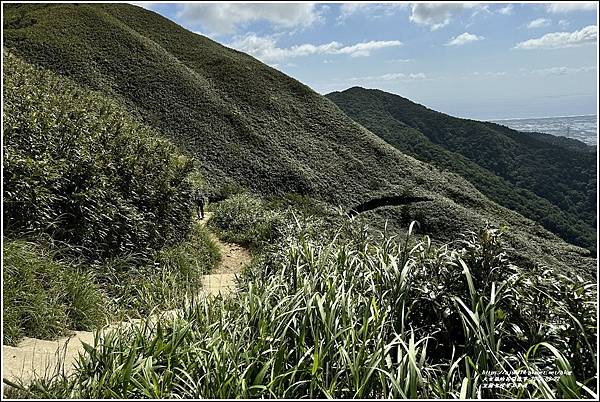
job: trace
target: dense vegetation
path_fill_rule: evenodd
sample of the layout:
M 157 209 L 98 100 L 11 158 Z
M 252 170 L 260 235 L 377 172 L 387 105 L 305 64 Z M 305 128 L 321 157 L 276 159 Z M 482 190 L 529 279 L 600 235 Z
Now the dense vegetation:
M 485 225 L 486 221 L 510 226 L 510 246 L 533 264 L 545 263 L 561 270 L 592 274 L 595 262 L 581 250 L 566 244 L 521 216 L 491 202 L 460 176 L 438 170 L 400 152 L 351 120 L 331 102 L 295 80 L 245 54 L 230 49 L 185 29 L 155 13 L 127 4 L 4 5 L 4 46 L 27 61 L 72 79 L 81 85 L 95 90 L 125 106 L 135 118 L 164 135 L 196 158 L 199 170 L 209 192 L 222 195 L 224 189 L 246 189 L 265 196 L 296 193 L 327 203 L 331 209 L 341 205 L 345 210 L 370 200 L 389 196 L 426 197 L 432 201 L 369 211 L 372 224 L 382 229 L 387 219 L 391 231 L 402 232 L 414 218 L 436 239 L 449 241 L 459 233 Z
M 15 345 L 24 335 L 41 339 L 49 339 L 68 334 L 68 330 L 91 330 L 104 324 L 107 318 L 106 309 L 108 302 L 88 270 L 83 269 L 75 264 L 56 260 L 51 252 L 35 243 L 4 238 L 3 251 L 3 344 Z
M 561 139 L 551 140 L 548 135 L 533 133 L 520 133 L 500 125 L 456 118 L 428 109 L 399 96 L 377 90 L 369 90 L 356 87 L 342 92 L 336 92 L 326 95 L 352 118 L 400 150 L 418 159 L 457 173 L 472 183 L 478 190 L 500 204 L 516 211 L 542 225 L 571 243 L 588 248 L 595 254 L 596 246 L 596 156 L 589 146 L 575 140 Z
M 427 236 L 391 236 L 385 233 L 374 236 L 359 222 L 340 217 L 335 228 L 316 217 L 301 217 L 292 211 L 268 210 L 282 222 L 276 244 L 264 250 L 245 274 L 238 293 L 230 297 L 193 300 L 177 315 L 97 336 L 95 348 L 89 347 L 73 375 L 40 379 L 16 392 L 19 396 L 89 398 L 355 398 L 554 398 L 595 397 L 596 364 L 595 285 L 577 277 L 571 278 L 544 270 L 535 275 L 513 264 L 504 251 L 504 231 L 486 227 L 448 245 L 434 247 Z M 245 228 L 245 235 L 262 230 L 266 202 L 239 195 L 216 209 L 214 218 L 221 227 Z M 544 370 L 564 370 L 566 374 L 536 378 L 531 373 Z M 528 372 L 519 379 L 513 376 L 514 369 Z M 242 200 L 247 209 L 233 214 Z M 496 376 L 508 376 L 501 386 Z M 485 374 L 489 369 L 500 374 Z
M 92 259 L 112 257 L 132 253 L 145 255 L 164 246 L 184 239 L 190 227 L 191 185 L 187 178 L 192 168 L 191 160 L 177 151 L 176 147 L 133 120 L 113 102 L 62 79 L 58 79 L 48 72 L 33 68 L 7 52 L 4 65 L 4 227 L 7 234 L 14 237 L 47 233 L 56 241 L 66 243 Z
M 16 344 L 22 336 L 50 339 L 73 330 L 90 330 L 122 315 L 144 316 L 154 309 L 170 309 L 182 304 L 184 297 L 200 287 L 200 276 L 214 266 L 219 257 L 218 252 L 205 229 L 191 222 L 192 161 L 173 145 L 136 121 L 117 103 L 44 70 L 30 66 L 10 53 L 4 53 L 4 176 L 3 323 L 5 344 Z
M 107 398 L 166 397 L 561 397 L 594 396 L 596 367 L 595 262 L 583 249 L 569 245 L 530 220 L 489 200 L 456 173 L 442 172 L 399 151 L 348 118 L 337 106 L 298 82 L 244 54 L 228 49 L 141 8 L 117 4 L 17 4 L 4 7 L 5 86 L 4 237 L 4 342 L 15 343 L 22 335 L 52 337 L 126 315 L 145 318 L 152 310 L 182 310 L 99 334 L 69 377 L 61 373 L 12 390 L 14 396 Z M 191 221 L 190 190 L 201 182 L 212 199 L 237 194 L 216 206 L 208 227 L 224 239 L 246 244 L 256 257 L 240 279 L 239 292 L 229 297 L 196 297 L 200 278 L 220 257 L 205 227 Z M 529 379 L 525 388 L 516 379 L 505 389 L 486 388 L 486 370 L 549 369 L 572 371 L 556 379 Z M 377 207 L 349 219 L 342 213 L 372 200 L 397 199 L 427 201 Z
M 219 260 L 220 254 L 205 228 L 195 223 L 187 240 L 171 247 L 164 247 L 144 262 L 125 256 L 113 258 L 99 263 L 91 264 L 63 257 L 63 249 L 46 245 L 42 239 L 16 240 L 5 238 L 3 254 L 3 344 L 16 345 L 23 336 L 41 339 L 51 339 L 67 335 L 74 330 L 91 330 L 100 328 L 110 322 L 130 318 L 145 318 L 152 312 L 171 310 L 182 306 L 186 298 L 193 297 L 201 286 L 201 275 L 207 273 Z
M 248 247 L 256 252 L 261 253 L 279 243 L 282 237 L 286 219 L 291 219 L 289 212 L 294 212 L 305 219 L 311 219 L 316 216 L 331 223 L 335 215 L 333 210 L 307 197 L 291 194 L 287 194 L 281 197 L 270 197 L 266 199 L 261 199 L 246 193 L 239 193 L 228 199 L 213 206 L 214 215 L 207 225 L 223 240 L 240 244 Z M 309 223 L 303 220 L 303 224 Z

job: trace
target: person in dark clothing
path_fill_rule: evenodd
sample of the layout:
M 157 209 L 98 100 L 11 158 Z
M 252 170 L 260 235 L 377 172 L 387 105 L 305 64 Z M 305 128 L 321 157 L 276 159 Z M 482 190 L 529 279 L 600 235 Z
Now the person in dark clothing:
M 194 198 L 194 202 L 195 202 L 198 219 L 202 220 L 204 217 L 204 212 L 205 198 L 201 191 L 199 189 L 195 191 Z

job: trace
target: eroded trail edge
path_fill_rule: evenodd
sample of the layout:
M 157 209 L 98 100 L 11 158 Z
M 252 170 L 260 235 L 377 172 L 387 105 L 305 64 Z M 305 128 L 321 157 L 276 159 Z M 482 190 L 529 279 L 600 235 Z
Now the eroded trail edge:
M 94 332 L 86 331 L 75 331 L 71 337 L 63 337 L 52 341 L 25 337 L 16 347 L 2 345 L 3 362 L 2 377 L 10 381 L 28 383 L 34 378 L 57 372 L 63 369 L 67 373 L 72 371 L 78 355 L 84 352 L 82 342 L 94 345 Z M 208 296 L 225 295 L 235 292 L 235 278 L 251 260 L 251 253 L 243 247 L 236 244 L 221 241 L 214 234 L 210 233 L 211 238 L 218 247 L 221 254 L 221 260 L 209 274 L 203 275 L 203 286 L 199 292 Z M 208 211 L 201 222 L 204 226 L 212 214 Z M 124 323 L 112 324 L 112 328 Z M 64 361 L 64 366 L 60 364 Z M 131 320 L 135 322 L 140 320 Z

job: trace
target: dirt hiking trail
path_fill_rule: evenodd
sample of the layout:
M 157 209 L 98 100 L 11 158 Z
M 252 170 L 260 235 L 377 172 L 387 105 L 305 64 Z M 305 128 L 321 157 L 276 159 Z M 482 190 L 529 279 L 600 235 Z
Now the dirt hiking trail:
M 209 295 L 226 294 L 232 292 L 235 288 L 235 276 L 240 273 L 242 268 L 250 263 L 251 256 L 248 250 L 236 244 L 224 242 L 220 240 L 210 231 L 211 239 L 218 245 L 221 255 L 221 260 L 210 274 L 204 275 L 204 279 L 202 291 Z M 204 226 L 212 215 L 212 212 L 207 212 L 201 222 Z
M 43 340 L 26 337 L 22 339 L 16 347 L 2 345 L 2 376 L 10 381 L 28 383 L 36 376 L 55 373 L 62 369 L 59 362 L 64 361 L 64 370 L 67 374 L 72 371 L 79 354 L 84 352 L 82 342 L 94 345 L 94 332 L 82 331 L 74 331 L 72 336 L 60 338 L 56 340 Z M 241 272 L 242 268 L 250 263 L 251 256 L 248 250 L 236 244 L 221 241 L 211 232 L 211 238 L 219 248 L 221 255 L 221 260 L 209 274 L 203 276 L 203 286 L 199 292 L 208 296 L 225 295 L 229 294 L 235 290 L 235 276 Z M 213 214 L 208 211 L 200 224 L 204 225 Z M 116 323 L 107 328 L 115 327 L 123 323 Z M 130 320 L 135 323 L 140 320 Z

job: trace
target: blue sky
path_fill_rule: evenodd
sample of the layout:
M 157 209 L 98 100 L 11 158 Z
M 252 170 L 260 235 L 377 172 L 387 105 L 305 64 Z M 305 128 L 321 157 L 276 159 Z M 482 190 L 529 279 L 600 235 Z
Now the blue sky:
M 597 6 L 593 3 L 454 3 L 136 3 L 157 12 L 190 30 L 209 37 L 218 42 L 248 53 L 306 84 L 322 94 L 355 86 L 377 88 L 403 96 L 434 109 L 457 116 L 478 119 L 492 119 L 595 114 L 597 109 Z

